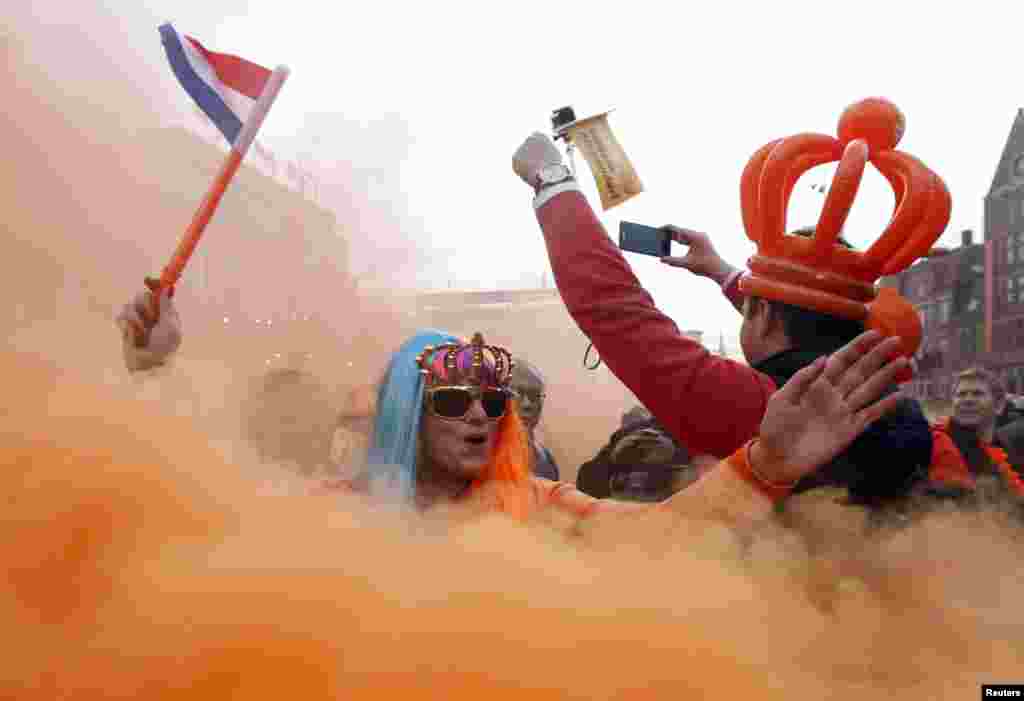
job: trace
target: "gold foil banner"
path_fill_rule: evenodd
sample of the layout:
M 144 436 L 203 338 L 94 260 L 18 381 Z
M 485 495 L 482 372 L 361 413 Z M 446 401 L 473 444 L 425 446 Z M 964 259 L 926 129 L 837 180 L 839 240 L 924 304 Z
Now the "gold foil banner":
M 600 196 L 603 209 L 607 210 L 624 202 L 643 191 L 643 187 L 631 162 L 611 130 L 605 113 L 579 121 L 569 128 L 569 138 L 581 150 L 594 176 Z

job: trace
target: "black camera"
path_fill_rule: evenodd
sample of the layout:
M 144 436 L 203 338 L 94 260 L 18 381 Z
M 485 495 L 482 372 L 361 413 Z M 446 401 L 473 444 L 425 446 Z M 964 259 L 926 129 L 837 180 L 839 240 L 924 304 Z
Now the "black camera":
M 574 111 L 569 105 L 552 111 L 551 119 L 552 129 L 556 139 L 561 137 L 565 126 L 570 124 L 576 121 L 576 116 Z

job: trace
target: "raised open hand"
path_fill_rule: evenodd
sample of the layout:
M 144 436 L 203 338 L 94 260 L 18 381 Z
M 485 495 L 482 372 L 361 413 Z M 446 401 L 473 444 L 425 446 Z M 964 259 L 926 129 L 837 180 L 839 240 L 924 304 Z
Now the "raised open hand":
M 884 338 L 877 332 L 869 330 L 832 355 L 822 358 L 795 374 L 769 401 L 758 439 L 751 447 L 750 458 L 751 467 L 760 478 L 776 484 L 792 483 L 830 461 L 852 443 L 869 425 L 892 409 L 903 397 L 898 391 L 879 399 L 892 385 L 897 374 L 908 365 L 905 357 L 896 357 L 900 342 L 898 338 Z

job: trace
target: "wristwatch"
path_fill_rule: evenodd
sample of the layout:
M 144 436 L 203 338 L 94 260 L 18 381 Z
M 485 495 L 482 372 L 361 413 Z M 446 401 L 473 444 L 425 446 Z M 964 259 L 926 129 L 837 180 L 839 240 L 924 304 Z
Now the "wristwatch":
M 534 186 L 537 193 L 546 188 L 566 181 L 572 179 L 572 172 L 565 164 L 548 164 L 539 171 L 536 177 Z

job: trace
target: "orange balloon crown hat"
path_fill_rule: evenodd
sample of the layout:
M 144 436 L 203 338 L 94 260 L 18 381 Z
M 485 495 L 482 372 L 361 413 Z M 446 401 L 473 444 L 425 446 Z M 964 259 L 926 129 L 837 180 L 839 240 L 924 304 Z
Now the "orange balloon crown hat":
M 920 317 L 912 305 L 893 289 L 874 287 L 879 277 L 899 273 L 928 252 L 945 229 L 951 214 L 951 197 L 943 180 L 915 157 L 895 149 L 904 132 L 905 118 L 894 104 L 882 98 L 870 98 L 849 106 L 840 117 L 837 137 L 807 132 L 770 142 L 755 153 L 744 168 L 741 181 L 741 205 L 746 234 L 757 245 L 757 252 L 748 263 L 750 274 L 741 278 L 741 292 L 857 321 L 888 336 L 899 336 L 903 341 L 900 352 L 910 358 L 920 345 L 922 333 Z M 893 215 L 879 239 L 864 252 L 850 250 L 837 242 L 852 205 L 868 161 L 890 182 L 896 201 Z M 813 237 L 790 235 L 785 232 L 787 207 L 794 185 L 803 173 L 820 164 L 839 162 Z

